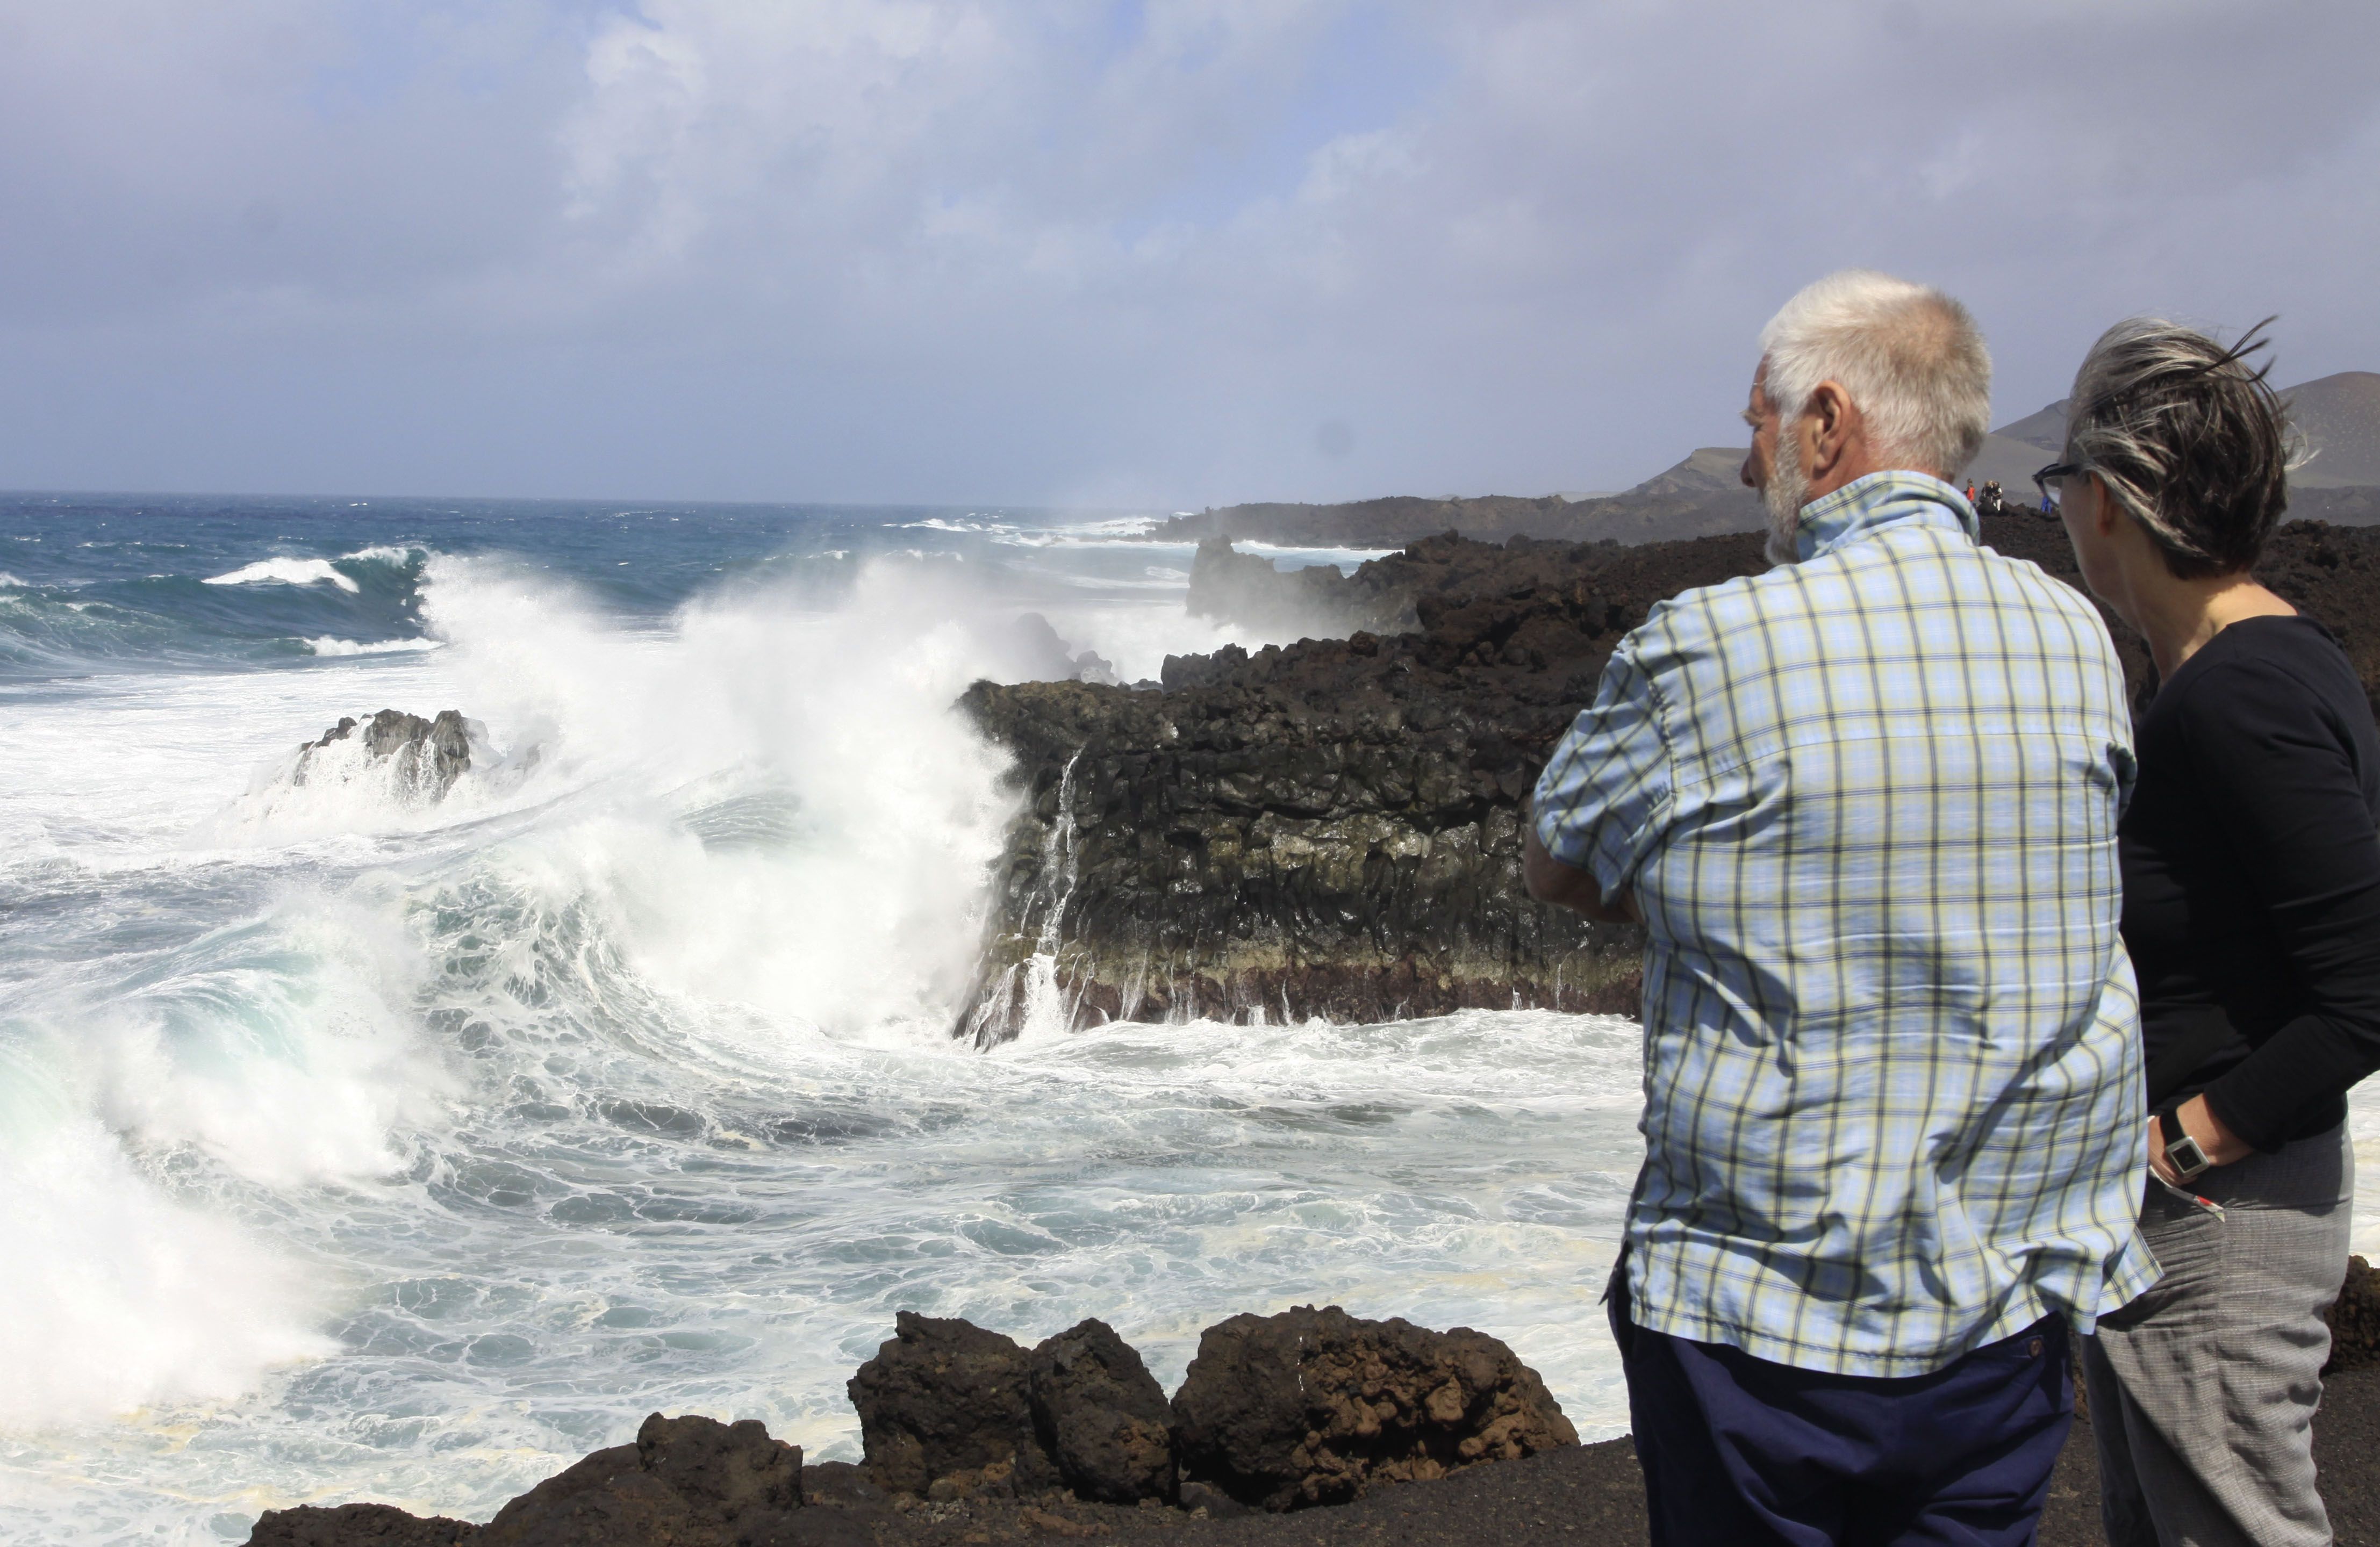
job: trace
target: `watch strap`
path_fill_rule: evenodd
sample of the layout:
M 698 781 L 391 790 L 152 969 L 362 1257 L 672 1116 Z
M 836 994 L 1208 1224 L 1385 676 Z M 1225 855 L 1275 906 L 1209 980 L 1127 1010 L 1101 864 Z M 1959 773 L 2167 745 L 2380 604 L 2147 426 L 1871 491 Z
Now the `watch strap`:
M 2170 1146 L 2180 1142 L 2187 1136 L 2186 1130 L 2180 1119 L 2177 1108 L 2168 1107 L 2157 1113 L 2161 1137 L 2166 1145 Z

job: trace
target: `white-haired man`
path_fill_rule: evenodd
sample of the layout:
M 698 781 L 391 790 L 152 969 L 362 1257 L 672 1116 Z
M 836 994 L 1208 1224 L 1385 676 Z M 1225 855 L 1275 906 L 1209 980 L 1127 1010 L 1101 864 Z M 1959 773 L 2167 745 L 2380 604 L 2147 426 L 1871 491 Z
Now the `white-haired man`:
M 2132 1298 L 2156 1275 L 2134 1232 L 2144 1154 L 2135 988 L 2120 939 L 2116 825 L 2132 774 L 2123 676 L 2100 617 L 2076 591 L 1979 546 L 1976 515 L 1951 483 L 1985 435 L 1990 360 L 1966 309 L 1937 290 L 1852 271 L 1804 289 L 1767 327 L 1746 415 L 1754 439 L 1742 475 L 1767 506 L 1773 569 L 1665 602 L 1616 648 L 1596 698 L 1554 753 L 1537 787 L 1526 877 L 1540 900 L 1645 924 L 1645 1166 L 1609 1294 L 1658 1543 L 2030 1542 L 2071 1413 L 2067 1337 Z

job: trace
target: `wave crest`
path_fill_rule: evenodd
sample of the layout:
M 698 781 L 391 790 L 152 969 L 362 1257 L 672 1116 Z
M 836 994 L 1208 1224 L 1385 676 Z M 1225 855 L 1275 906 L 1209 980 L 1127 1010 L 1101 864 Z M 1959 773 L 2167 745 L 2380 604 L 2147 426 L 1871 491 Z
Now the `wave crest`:
M 357 581 L 338 571 L 331 561 L 315 559 L 277 558 L 254 562 L 225 574 L 206 578 L 202 583 L 212 586 L 278 584 L 298 586 L 327 582 L 352 595 L 361 590 Z

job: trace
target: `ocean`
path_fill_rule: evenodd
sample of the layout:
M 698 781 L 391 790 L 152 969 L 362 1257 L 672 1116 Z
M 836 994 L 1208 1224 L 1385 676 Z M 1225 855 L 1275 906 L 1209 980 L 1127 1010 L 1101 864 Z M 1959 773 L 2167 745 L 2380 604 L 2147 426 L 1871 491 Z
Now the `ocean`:
M 1029 1343 L 1091 1315 L 1111 1322 L 1172 1386 L 1211 1323 L 1306 1302 L 1492 1332 L 1540 1371 L 1585 1436 L 1621 1432 L 1625 1403 L 1596 1301 L 1636 1159 L 1636 1028 L 1619 1019 L 1488 1011 L 1393 1024 L 1041 1025 L 988 1053 L 949 1036 L 1010 804 L 1001 755 L 949 710 L 969 681 L 1044 671 L 1052 647 L 1016 621 L 1029 611 L 1125 682 L 1157 676 L 1164 655 L 1268 641 L 1184 614 L 1189 548 L 1133 540 L 1147 521 L 1026 512 L 399 500 L 0 495 L 0 1538 L 12 1542 L 236 1543 L 266 1507 L 367 1499 L 474 1518 L 658 1410 L 759 1419 L 817 1460 L 858 1456 L 844 1382 L 905 1309 L 971 1319 Z M 434 804 L 339 747 L 294 777 L 299 743 L 385 707 L 474 720 L 474 769 Z M 1281 562 L 1358 562 L 1356 551 L 1281 550 Z

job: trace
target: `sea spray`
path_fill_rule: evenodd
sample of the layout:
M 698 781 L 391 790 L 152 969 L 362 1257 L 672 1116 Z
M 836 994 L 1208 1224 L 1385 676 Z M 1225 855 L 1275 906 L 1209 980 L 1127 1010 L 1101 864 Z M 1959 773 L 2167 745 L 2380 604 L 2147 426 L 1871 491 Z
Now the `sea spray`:
M 1624 1022 L 1482 1013 L 1384 1027 L 1133 1025 L 1023 1039 L 988 1057 L 947 1035 L 975 938 L 978 876 L 1014 813 L 1001 758 L 947 710 L 972 677 L 1019 671 L 1001 641 L 1027 607 L 1133 678 L 1220 632 L 1129 588 L 1102 593 L 991 564 L 985 533 L 964 566 L 869 557 L 866 534 L 802 532 L 789 551 L 854 550 L 834 588 L 720 571 L 743 515 L 689 544 L 663 516 L 445 528 L 417 512 L 401 530 L 439 556 L 374 568 L 354 517 L 322 512 L 317 550 L 360 586 L 200 584 L 276 553 L 288 518 L 172 533 L 203 541 L 187 559 L 126 558 L 151 616 L 278 640 L 283 655 L 120 656 L 103 677 L 75 658 L 10 702 L 18 758 L 0 799 L 9 1022 L 0 1025 L 0 1103 L 51 1093 L 3 1178 L 25 1233 L 124 1291 L 84 1297 L 95 1316 L 40 1323 L 82 1360 L 134 1352 L 94 1399 L 25 1409 L 0 1434 L 0 1536 L 34 1541 L 235 1541 L 261 1506 L 369 1496 L 472 1517 L 662 1408 L 763 1420 L 823 1459 L 856 1451 L 844 1382 L 905 1308 L 968 1316 L 1035 1337 L 1098 1314 L 1146 1349 L 1169 1384 L 1219 1315 L 1315 1299 L 1490 1330 L 1526 1352 L 1592 1432 L 1620 1421 L 1608 1349 L 1582 1297 L 1599 1278 L 1634 1158 L 1635 1032 Z M 518 780 L 408 806 L 358 780 L 319 812 L 226 822 L 250 781 L 335 721 L 389 707 L 476 718 Z M 291 640 L 382 637 L 354 622 L 380 590 L 433 651 L 316 658 Z M 1148 568 L 1122 541 L 1015 549 L 1034 563 Z

